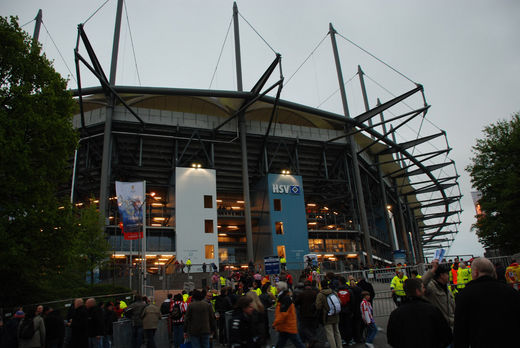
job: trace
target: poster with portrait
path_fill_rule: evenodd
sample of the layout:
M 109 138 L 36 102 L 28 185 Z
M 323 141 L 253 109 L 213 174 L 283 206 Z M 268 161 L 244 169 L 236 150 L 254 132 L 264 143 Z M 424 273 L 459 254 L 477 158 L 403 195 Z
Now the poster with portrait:
M 116 181 L 116 191 L 119 214 L 120 214 L 120 219 L 123 225 L 124 239 L 129 240 L 139 239 L 143 237 L 143 213 L 145 198 L 145 182 L 122 182 Z

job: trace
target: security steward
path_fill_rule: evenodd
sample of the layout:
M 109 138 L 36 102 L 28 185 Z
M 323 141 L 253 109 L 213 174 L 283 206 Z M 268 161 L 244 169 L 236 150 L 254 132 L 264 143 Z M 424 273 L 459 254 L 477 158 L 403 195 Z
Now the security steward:
M 409 278 L 404 275 L 404 271 L 402 269 L 398 269 L 396 275 L 392 280 L 390 285 L 392 293 L 392 297 L 394 302 L 398 307 L 403 303 L 405 302 L 406 296 L 404 289 L 404 281 Z

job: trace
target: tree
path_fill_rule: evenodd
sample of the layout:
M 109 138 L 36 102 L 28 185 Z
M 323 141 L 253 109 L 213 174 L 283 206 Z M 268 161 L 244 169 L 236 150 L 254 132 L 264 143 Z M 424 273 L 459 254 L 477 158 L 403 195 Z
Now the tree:
M 482 193 L 480 204 L 482 213 L 478 216 L 474 227 L 481 243 L 485 246 L 491 248 L 497 248 L 507 253 L 512 253 L 520 251 L 520 239 L 518 233 L 518 229 L 520 225 L 520 114 L 516 112 L 509 121 L 501 120 L 484 128 L 485 138 L 477 140 L 476 144 L 472 149 L 475 156 L 471 159 L 472 163 L 465 169 L 470 173 L 472 185 Z
M 82 221 L 80 212 L 64 202 L 58 193 L 60 187 L 67 184 L 71 177 L 70 162 L 78 141 L 77 134 L 72 125 L 72 117 L 75 105 L 71 95 L 66 89 L 66 82 L 54 69 L 51 62 L 41 52 L 41 48 L 19 26 L 16 18 L 0 18 L 0 223 L 0 292 L 3 304 L 28 303 L 50 296 L 54 290 L 71 285 L 63 283 L 84 281 L 85 274 L 78 272 L 78 237 L 84 236 L 79 225 Z

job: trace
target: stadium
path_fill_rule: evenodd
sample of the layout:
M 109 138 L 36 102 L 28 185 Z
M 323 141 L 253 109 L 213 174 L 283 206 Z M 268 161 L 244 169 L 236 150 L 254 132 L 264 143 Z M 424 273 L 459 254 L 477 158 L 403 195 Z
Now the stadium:
M 83 43 L 87 53 L 75 51 L 78 88 L 73 91 L 80 108 L 73 122 L 80 134 L 80 141 L 72 165 L 71 201 L 78 206 L 92 200 L 98 204 L 106 222 L 105 230 L 113 251 L 111 257 L 117 265 L 140 265 L 143 242 L 125 240 L 119 224 L 115 182 L 146 182 L 146 266 L 149 273 L 166 272 L 173 263 L 190 259 L 197 271 L 203 263 L 244 268 L 250 260 L 260 265 L 267 256 L 285 257 L 289 269 L 301 269 L 306 254 L 316 254 L 323 264 L 338 270 L 351 265 L 358 267 L 388 264 L 398 260 L 409 263 L 419 263 L 431 250 L 449 245 L 457 231 L 460 195 L 455 164 L 447 156 L 450 150 L 446 133 L 442 131 L 414 136 L 406 141 L 396 141 L 396 130 L 416 119 L 425 118 L 429 108 L 421 84 L 393 98 L 383 100 L 374 107 L 369 107 L 361 67 L 358 71 L 366 111 L 358 115 L 350 115 L 336 43 L 336 32 L 331 24 L 329 33 L 334 53 L 343 113 L 337 113 L 284 100 L 280 97 L 284 81 L 280 67 L 281 57 L 277 54 L 251 90 L 242 90 L 238 12 L 235 4 L 234 20 L 237 91 L 226 90 L 125 86 L 115 84 L 116 48 L 113 53 L 110 75 L 106 75 L 81 25 L 78 29 L 78 41 Z M 81 88 L 80 68 L 93 74 L 99 79 L 100 87 Z M 408 111 L 386 116 L 394 109 L 414 98 L 424 102 Z M 269 83 L 279 70 L 281 75 L 274 84 Z M 434 141 L 444 146 L 426 147 Z

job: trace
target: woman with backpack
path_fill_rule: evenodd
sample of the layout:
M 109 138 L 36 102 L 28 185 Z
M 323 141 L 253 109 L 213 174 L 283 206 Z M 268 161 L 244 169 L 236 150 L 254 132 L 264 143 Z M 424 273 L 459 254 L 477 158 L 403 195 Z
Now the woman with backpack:
M 20 321 L 17 337 L 18 335 L 19 348 L 31 348 L 44 347 L 45 342 L 45 338 L 46 332 L 43 317 L 35 315 L 36 307 L 32 306 L 27 309 L 27 310 L 24 318 Z
M 184 315 L 187 310 L 187 303 L 183 301 L 183 295 L 179 293 L 173 297 L 173 301 L 171 301 L 170 313 L 170 317 L 172 322 L 173 338 L 174 348 L 179 348 L 182 343 L 184 343 L 183 331 L 184 327 Z

